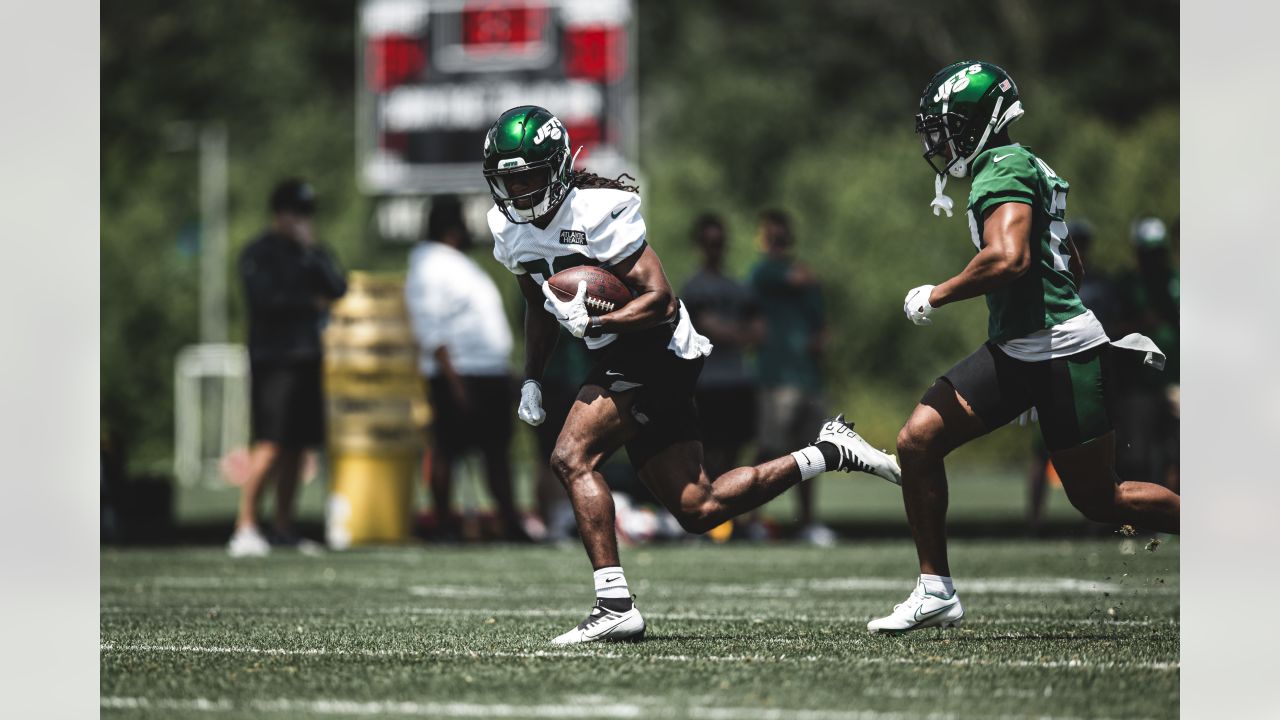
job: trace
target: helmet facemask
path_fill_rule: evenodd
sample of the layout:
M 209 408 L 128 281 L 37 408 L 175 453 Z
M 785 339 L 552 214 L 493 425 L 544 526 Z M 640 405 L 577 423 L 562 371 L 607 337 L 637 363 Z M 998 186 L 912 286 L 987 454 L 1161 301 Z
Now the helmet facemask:
M 576 153 L 571 158 L 568 132 L 561 121 L 544 108 L 529 105 L 516 107 L 504 112 L 486 132 L 483 153 L 483 174 L 495 204 L 506 219 L 515 224 L 525 224 L 541 220 L 555 213 L 568 194 L 573 182 L 573 169 Z
M 1023 113 L 1016 86 L 1003 70 L 989 63 L 961 61 L 939 71 L 930 82 L 921 98 L 919 112 L 916 116 L 916 131 L 921 137 L 924 151 L 923 156 L 935 173 L 935 197 L 931 204 L 935 216 L 944 210 L 949 218 L 952 214 L 953 201 L 942 192 L 949 177 L 968 177 L 974 159 L 986 149 L 989 141 Z
M 561 149 L 547 159 L 527 164 L 520 158 L 513 158 L 499 162 L 499 169 L 483 171 L 494 202 L 509 221 L 516 224 L 527 224 L 543 217 L 555 210 L 568 192 L 571 182 L 571 160 L 566 150 Z
M 997 97 L 991 116 L 985 119 L 982 135 L 974 141 L 971 133 L 966 133 L 967 120 L 963 115 L 946 111 L 936 115 L 916 114 L 916 132 L 921 135 L 925 152 L 923 156 L 939 176 L 948 173 L 953 177 L 962 178 L 968 174 L 969 165 L 975 157 L 984 150 L 989 139 L 1023 114 L 1021 102 L 1017 99 L 1001 114 L 1004 97 Z
M 939 176 L 949 172 L 956 177 L 963 177 L 967 170 L 967 161 L 956 146 L 956 139 L 962 136 L 965 118 L 955 113 L 948 112 L 941 115 L 932 115 L 916 114 L 916 133 L 921 136 L 924 150 L 924 158 Z

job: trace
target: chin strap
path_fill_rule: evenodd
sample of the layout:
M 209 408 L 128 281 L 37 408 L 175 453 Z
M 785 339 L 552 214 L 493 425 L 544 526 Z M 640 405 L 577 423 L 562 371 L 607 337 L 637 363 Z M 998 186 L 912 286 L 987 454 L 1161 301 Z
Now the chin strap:
M 998 132 L 1024 113 L 1020 100 L 1013 102 L 1003 115 L 999 114 L 1005 98 L 998 97 L 991 116 L 981 137 L 974 151 L 969 157 L 957 160 L 957 165 L 963 168 L 981 153 L 990 135 L 994 131 Z M 943 193 L 947 180 L 946 173 L 935 176 L 935 197 L 931 203 L 931 208 L 935 216 L 940 216 L 940 212 L 945 212 L 948 218 L 953 216 L 954 201 Z M 962 176 L 968 169 L 960 171 Z
M 952 217 L 954 204 L 953 200 L 943 192 L 947 181 L 946 174 L 939 174 L 935 176 L 935 197 L 931 203 L 931 208 L 935 216 L 940 216 L 940 212 L 945 212 L 947 217 Z

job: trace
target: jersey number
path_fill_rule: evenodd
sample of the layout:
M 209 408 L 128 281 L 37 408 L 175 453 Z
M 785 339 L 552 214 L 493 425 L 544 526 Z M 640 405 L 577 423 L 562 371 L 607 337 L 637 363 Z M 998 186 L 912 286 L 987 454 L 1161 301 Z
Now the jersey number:
M 1050 250 L 1053 257 L 1055 270 L 1069 272 L 1069 263 L 1070 253 L 1069 249 L 1065 244 L 1068 237 L 1068 229 L 1066 223 L 1061 219 L 1053 219 L 1049 225 L 1050 239 Z M 1055 189 L 1051 203 L 1050 212 L 1054 218 L 1065 218 L 1066 202 L 1066 191 Z M 1049 172 L 1048 167 L 1041 162 L 1041 166 Z
M 599 266 L 599 261 L 577 253 L 555 257 L 549 263 L 544 257 L 531 261 L 524 261 L 519 264 L 541 284 L 554 274 L 570 268 L 584 265 Z

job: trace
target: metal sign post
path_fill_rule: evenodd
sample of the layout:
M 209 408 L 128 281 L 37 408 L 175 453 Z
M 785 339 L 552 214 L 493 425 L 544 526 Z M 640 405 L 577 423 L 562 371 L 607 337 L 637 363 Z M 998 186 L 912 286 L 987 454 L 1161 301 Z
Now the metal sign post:
M 200 338 L 202 343 L 222 343 L 228 339 L 227 226 L 227 186 L 228 182 L 227 161 L 228 147 L 226 126 L 219 122 L 201 124 L 199 139 L 199 183 L 201 220 L 200 295 Z

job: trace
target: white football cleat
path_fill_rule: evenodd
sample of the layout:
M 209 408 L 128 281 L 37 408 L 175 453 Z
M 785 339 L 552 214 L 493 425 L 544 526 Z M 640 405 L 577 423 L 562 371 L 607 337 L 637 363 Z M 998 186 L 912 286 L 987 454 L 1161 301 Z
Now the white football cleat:
M 593 607 L 589 615 L 575 628 L 553 639 L 552 643 L 556 645 L 566 645 L 600 641 L 617 641 L 636 642 L 643 639 L 646 628 L 645 622 L 633 602 L 632 608 L 624 612 L 610 610 L 598 604 Z
M 840 414 L 824 423 L 815 442 L 827 441 L 833 443 L 840 450 L 840 461 L 837 469 L 847 472 L 860 471 L 876 475 L 896 485 L 901 485 L 901 471 L 895 456 L 874 448 L 853 430 L 853 425 L 845 420 L 844 416 Z
M 899 634 L 926 627 L 948 628 L 961 626 L 964 618 L 964 611 L 958 597 L 958 593 L 954 592 L 947 598 L 926 592 L 922 581 L 918 581 L 916 587 L 904 602 L 895 606 L 893 612 L 888 616 L 870 621 L 867 626 L 870 634 Z
M 227 546 L 228 554 L 233 558 L 248 557 L 264 557 L 270 553 L 270 545 L 266 539 L 255 526 L 237 527 Z

